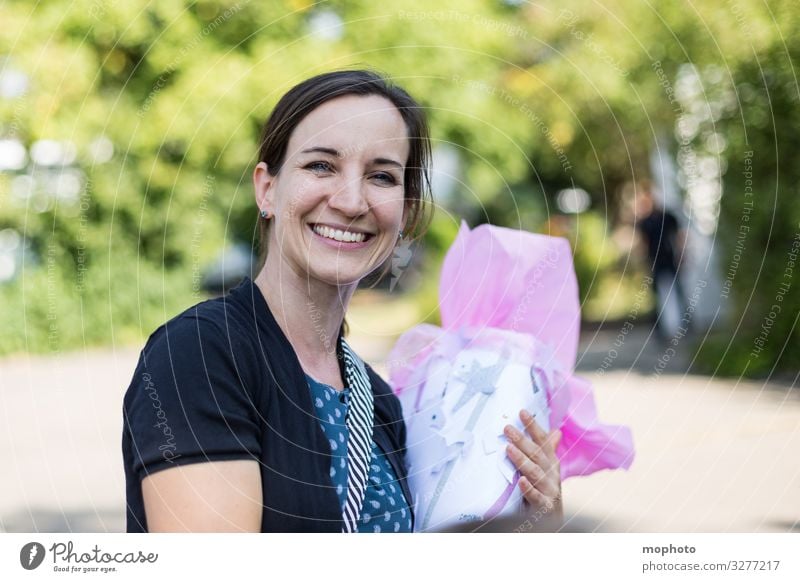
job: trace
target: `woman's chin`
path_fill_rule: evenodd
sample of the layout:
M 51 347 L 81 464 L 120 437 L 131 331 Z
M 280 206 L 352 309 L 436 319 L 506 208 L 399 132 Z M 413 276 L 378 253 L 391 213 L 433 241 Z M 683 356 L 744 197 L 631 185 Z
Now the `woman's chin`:
M 361 269 L 357 270 L 344 268 L 340 270 L 333 269 L 329 268 L 309 269 L 309 276 L 321 282 L 326 283 L 332 286 L 339 286 L 346 285 L 357 284 L 369 273 Z

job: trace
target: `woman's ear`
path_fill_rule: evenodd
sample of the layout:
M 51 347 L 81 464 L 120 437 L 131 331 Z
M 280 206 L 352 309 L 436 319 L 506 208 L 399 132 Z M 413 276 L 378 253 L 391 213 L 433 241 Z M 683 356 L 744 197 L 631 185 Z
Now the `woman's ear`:
M 274 188 L 272 187 L 277 177 L 270 175 L 266 162 L 259 162 L 255 167 L 253 171 L 253 182 L 256 200 L 259 211 L 265 211 L 270 215 L 274 215 Z

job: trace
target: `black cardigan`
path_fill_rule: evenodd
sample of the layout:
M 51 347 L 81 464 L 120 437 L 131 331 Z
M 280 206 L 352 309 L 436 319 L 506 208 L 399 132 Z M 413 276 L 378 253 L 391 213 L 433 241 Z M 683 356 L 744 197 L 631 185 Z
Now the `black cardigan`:
M 342 527 L 340 503 L 330 478 L 331 449 L 313 410 L 310 392 L 303 370 L 292 347 L 275 320 L 259 288 L 248 278 L 224 297 L 209 300 L 192 307 L 153 332 L 144 348 L 123 402 L 123 452 L 126 481 L 128 532 L 147 532 L 140 481 L 150 473 L 173 466 L 196 462 L 250 458 L 260 462 L 263 493 L 262 532 L 340 532 Z M 411 508 L 413 503 L 408 487 L 405 460 L 405 430 L 400 403 L 387 384 L 367 365 L 374 396 L 374 442 L 385 452 Z

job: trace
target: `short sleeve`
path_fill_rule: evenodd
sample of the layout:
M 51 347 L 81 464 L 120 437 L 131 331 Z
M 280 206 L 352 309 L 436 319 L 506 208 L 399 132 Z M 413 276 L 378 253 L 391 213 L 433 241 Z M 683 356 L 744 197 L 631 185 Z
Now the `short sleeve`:
M 169 467 L 198 462 L 241 459 L 259 460 L 261 452 L 259 415 L 254 395 L 253 346 L 212 320 L 197 316 L 181 316 L 164 325 L 152 336 L 143 350 L 123 404 L 124 430 L 128 431 L 133 469 L 140 481 L 149 474 Z

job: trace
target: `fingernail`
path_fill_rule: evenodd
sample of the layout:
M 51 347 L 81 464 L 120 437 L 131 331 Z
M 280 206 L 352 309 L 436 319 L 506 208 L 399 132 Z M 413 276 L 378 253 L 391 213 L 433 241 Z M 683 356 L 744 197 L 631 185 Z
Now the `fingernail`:
M 530 413 L 526 410 L 523 409 L 521 412 L 521 418 L 525 421 L 527 421 L 533 418 Z
M 510 438 L 514 438 L 516 436 L 516 432 L 514 428 L 510 425 L 506 425 L 504 429 L 504 432 L 506 436 Z

